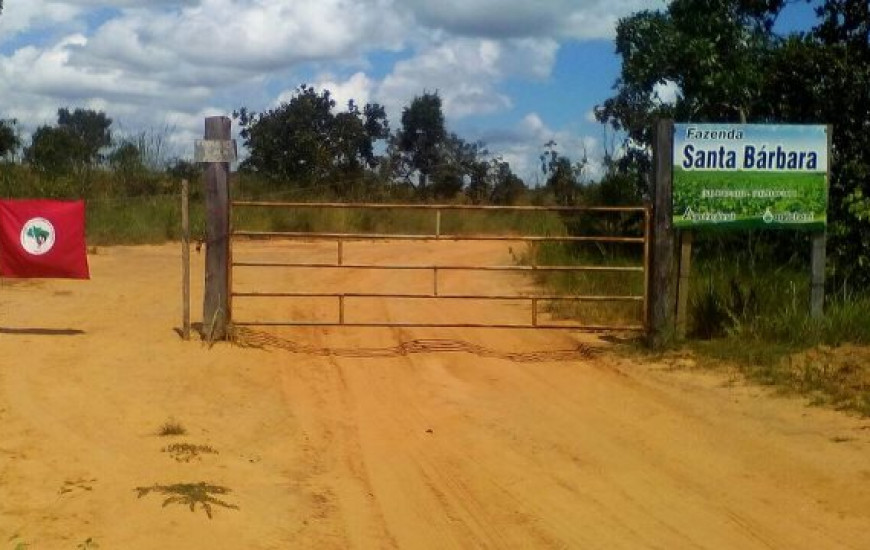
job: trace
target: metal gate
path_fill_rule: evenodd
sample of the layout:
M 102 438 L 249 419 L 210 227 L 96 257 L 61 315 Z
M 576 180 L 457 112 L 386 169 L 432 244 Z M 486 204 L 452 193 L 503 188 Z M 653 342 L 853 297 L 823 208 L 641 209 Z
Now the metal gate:
M 335 298 L 337 311 L 334 321 L 261 321 L 232 319 L 235 326 L 324 326 L 387 327 L 466 327 L 607 330 L 644 330 L 647 317 L 649 287 L 647 275 L 650 261 L 650 210 L 646 207 L 597 207 L 449 205 L 280 202 L 234 201 L 231 206 L 236 210 L 251 208 L 280 209 L 321 209 L 414 210 L 432 212 L 431 232 L 423 234 L 296 231 L 253 231 L 234 228 L 231 232 L 229 284 L 230 288 L 230 312 L 233 301 L 254 298 Z M 511 241 L 529 243 L 534 246 L 549 242 L 623 243 L 642 247 L 642 265 L 619 266 L 613 265 L 537 265 L 534 260 L 530 265 L 434 265 L 347 263 L 344 257 L 344 243 L 352 241 Z M 500 294 L 446 293 L 439 289 L 439 274 L 450 271 L 507 272 L 570 272 L 593 271 L 606 273 L 637 272 L 643 275 L 643 295 L 536 294 L 532 295 Z M 432 287 L 429 293 L 307 292 L 303 290 L 288 292 L 238 292 L 233 287 L 233 270 L 251 268 L 285 269 L 412 270 L 431 273 Z M 442 214 L 447 211 L 536 212 L 558 212 L 564 214 L 626 213 L 641 216 L 640 236 L 608 235 L 581 236 L 574 235 L 445 234 L 442 230 Z M 531 304 L 529 321 L 525 324 L 392 322 L 350 322 L 346 320 L 346 309 L 355 298 L 451 300 L 478 300 L 525 301 Z M 633 302 L 642 304 L 642 318 L 631 324 L 619 325 L 587 324 L 557 324 L 540 321 L 539 303 L 561 301 L 592 302 Z M 330 241 L 335 243 L 335 260 L 331 262 L 283 262 L 233 261 L 232 249 L 240 239 L 285 239 L 305 241 Z

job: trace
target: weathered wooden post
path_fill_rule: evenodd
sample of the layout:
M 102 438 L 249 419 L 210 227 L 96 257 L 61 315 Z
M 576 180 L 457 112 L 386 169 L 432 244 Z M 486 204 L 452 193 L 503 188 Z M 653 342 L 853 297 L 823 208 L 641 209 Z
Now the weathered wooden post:
M 228 334 L 227 328 L 231 320 L 230 299 L 230 199 L 229 188 L 230 162 L 235 159 L 235 145 L 231 139 L 231 120 L 224 116 L 206 118 L 204 140 L 196 144 L 196 160 L 207 164 L 204 176 L 206 207 L 206 250 L 205 283 L 203 310 L 203 335 L 209 341 L 224 339 Z
M 674 289 L 674 235 L 672 215 L 673 141 L 674 125 L 673 120 L 658 120 L 655 128 L 653 156 L 653 209 L 651 263 L 649 273 L 650 305 L 648 309 L 648 345 L 654 349 L 661 349 L 671 341 L 674 335 L 675 294 Z
M 811 268 L 811 293 L 810 314 L 812 318 L 821 318 L 824 313 L 825 287 L 826 245 L 826 234 L 823 232 L 812 235 Z
M 693 232 L 690 230 L 682 230 L 680 233 L 680 249 L 677 294 L 676 327 L 676 335 L 678 339 L 684 339 L 687 333 L 689 292 L 690 286 L 691 260 L 693 241 Z
M 813 234 L 811 241 L 811 289 L 810 312 L 812 318 L 820 318 L 824 315 L 826 252 L 826 230 Z M 830 187 L 831 175 L 832 145 L 833 125 L 827 125 L 825 130 L 827 143 L 827 182 Z
M 182 337 L 185 341 L 190 339 L 190 241 L 189 216 L 189 184 L 187 179 L 183 179 L 181 187 L 182 248 Z

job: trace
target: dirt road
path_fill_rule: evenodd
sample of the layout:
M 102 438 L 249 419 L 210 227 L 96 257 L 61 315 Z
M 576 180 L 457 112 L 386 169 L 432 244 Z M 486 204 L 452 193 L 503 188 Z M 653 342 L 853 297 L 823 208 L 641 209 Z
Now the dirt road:
M 720 376 L 622 358 L 594 337 L 566 331 L 423 329 L 298 329 L 272 333 L 285 341 L 314 348 L 369 349 L 371 357 L 332 356 L 181 341 L 173 329 L 179 326 L 179 246 L 168 246 L 102 248 L 90 258 L 93 281 L 4 282 L 0 290 L 0 549 L 75 549 L 91 538 L 101 549 L 476 548 L 638 548 L 807 549 L 870 548 L 870 423 L 737 384 Z M 432 282 L 413 275 L 356 274 L 272 271 L 236 272 L 239 287 L 325 289 L 343 278 L 347 289 L 409 289 Z M 528 311 L 515 304 L 450 304 L 412 310 L 405 304 L 373 300 L 347 306 L 354 319 L 415 320 L 417 315 L 440 320 L 527 319 Z M 601 349 L 595 356 L 524 362 L 460 351 L 389 356 L 386 350 L 416 338 L 451 339 L 502 353 L 570 351 L 583 342 Z M 335 316 L 335 304 L 237 302 L 237 316 L 311 319 Z M 509 262 L 504 247 L 484 243 L 434 249 L 422 260 Z M 385 261 L 412 261 L 421 254 L 410 245 L 367 245 L 346 252 Z M 487 280 L 448 280 L 480 290 L 515 291 L 529 282 L 503 275 Z M 249 245 L 240 256 L 277 258 L 284 253 L 277 245 Z M 329 248 L 297 245 L 286 253 L 315 260 L 335 253 Z M 157 436 L 162 425 L 171 420 L 186 428 L 186 435 Z M 201 297 L 202 256 L 194 256 L 194 296 Z

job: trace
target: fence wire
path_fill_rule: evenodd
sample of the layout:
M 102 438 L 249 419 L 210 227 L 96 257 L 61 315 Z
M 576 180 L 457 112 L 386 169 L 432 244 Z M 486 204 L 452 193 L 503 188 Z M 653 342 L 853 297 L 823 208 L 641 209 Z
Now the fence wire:
M 281 349 L 292 353 L 328 357 L 365 358 L 379 358 L 400 357 L 417 354 L 453 352 L 473 354 L 480 357 L 501 359 L 519 363 L 529 363 L 586 360 L 592 359 L 598 351 L 594 347 L 580 343 L 572 349 L 535 351 L 527 352 L 502 352 L 487 347 L 461 340 L 451 339 L 416 339 L 404 342 L 392 347 L 374 348 L 330 348 L 307 345 L 269 333 L 244 327 L 234 326 L 229 332 L 231 342 L 241 347 L 263 349 Z

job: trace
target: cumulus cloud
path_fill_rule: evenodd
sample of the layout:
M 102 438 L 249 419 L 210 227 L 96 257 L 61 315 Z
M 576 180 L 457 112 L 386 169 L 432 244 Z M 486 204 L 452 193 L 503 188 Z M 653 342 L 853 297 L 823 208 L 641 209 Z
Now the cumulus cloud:
M 378 86 L 374 95 L 378 101 L 384 103 L 392 113 L 400 112 L 401 106 L 407 105 L 414 96 L 424 91 L 440 93 L 446 117 L 457 119 L 473 115 L 487 114 L 509 109 L 512 105 L 511 98 L 498 90 L 498 84 L 510 77 L 545 77 L 551 73 L 558 48 L 557 42 L 547 39 L 535 40 L 529 39 L 506 41 L 466 38 L 452 38 L 429 45 L 412 58 L 396 63 L 392 71 Z
M 7 42 L 19 33 L 28 30 L 35 30 L 47 28 L 60 24 L 66 24 L 77 19 L 82 10 L 74 4 L 65 2 L 54 2 L 43 0 L 5 0 L 2 16 L 0 16 L 0 44 Z
M 172 126 L 178 132 L 177 141 L 186 143 L 201 134 L 202 118 L 210 114 L 225 114 L 243 103 L 255 109 L 269 108 L 269 102 L 286 100 L 300 81 L 312 82 L 319 89 L 329 89 L 342 109 L 349 100 L 384 103 L 395 126 L 410 99 L 426 91 L 439 93 L 450 123 L 475 116 L 511 113 L 517 103 L 504 84 L 521 80 L 545 81 L 552 75 L 560 45 L 566 40 L 611 37 L 616 19 L 638 8 L 654 8 L 665 1 L 617 0 L 439 0 L 149 0 L 5 0 L 0 25 L 0 118 L 17 117 L 25 124 L 53 123 L 59 106 L 80 106 L 104 110 L 114 119 L 154 127 Z M 517 126 L 502 130 L 500 140 L 516 163 L 529 169 L 547 135 L 567 146 L 581 138 L 552 132 L 537 115 L 527 115 Z M 367 65 L 373 52 L 389 52 L 398 59 L 388 68 Z
M 375 82 L 363 72 L 356 72 L 347 79 L 342 81 L 329 74 L 320 75 L 315 81 L 314 88 L 329 90 L 339 109 L 344 110 L 347 106 L 349 101 L 353 100 L 357 105 L 361 107 L 370 102 Z M 285 100 L 282 96 L 278 100 Z
M 442 0 L 435 2 L 428 0 L 407 0 L 407 6 L 421 25 L 440 29 L 459 35 L 496 38 L 539 37 L 556 37 L 580 39 L 591 39 L 608 38 L 612 36 L 618 19 L 640 9 L 655 9 L 665 5 L 665 0 L 549 0 L 545 2 L 530 2 L 526 0 Z

